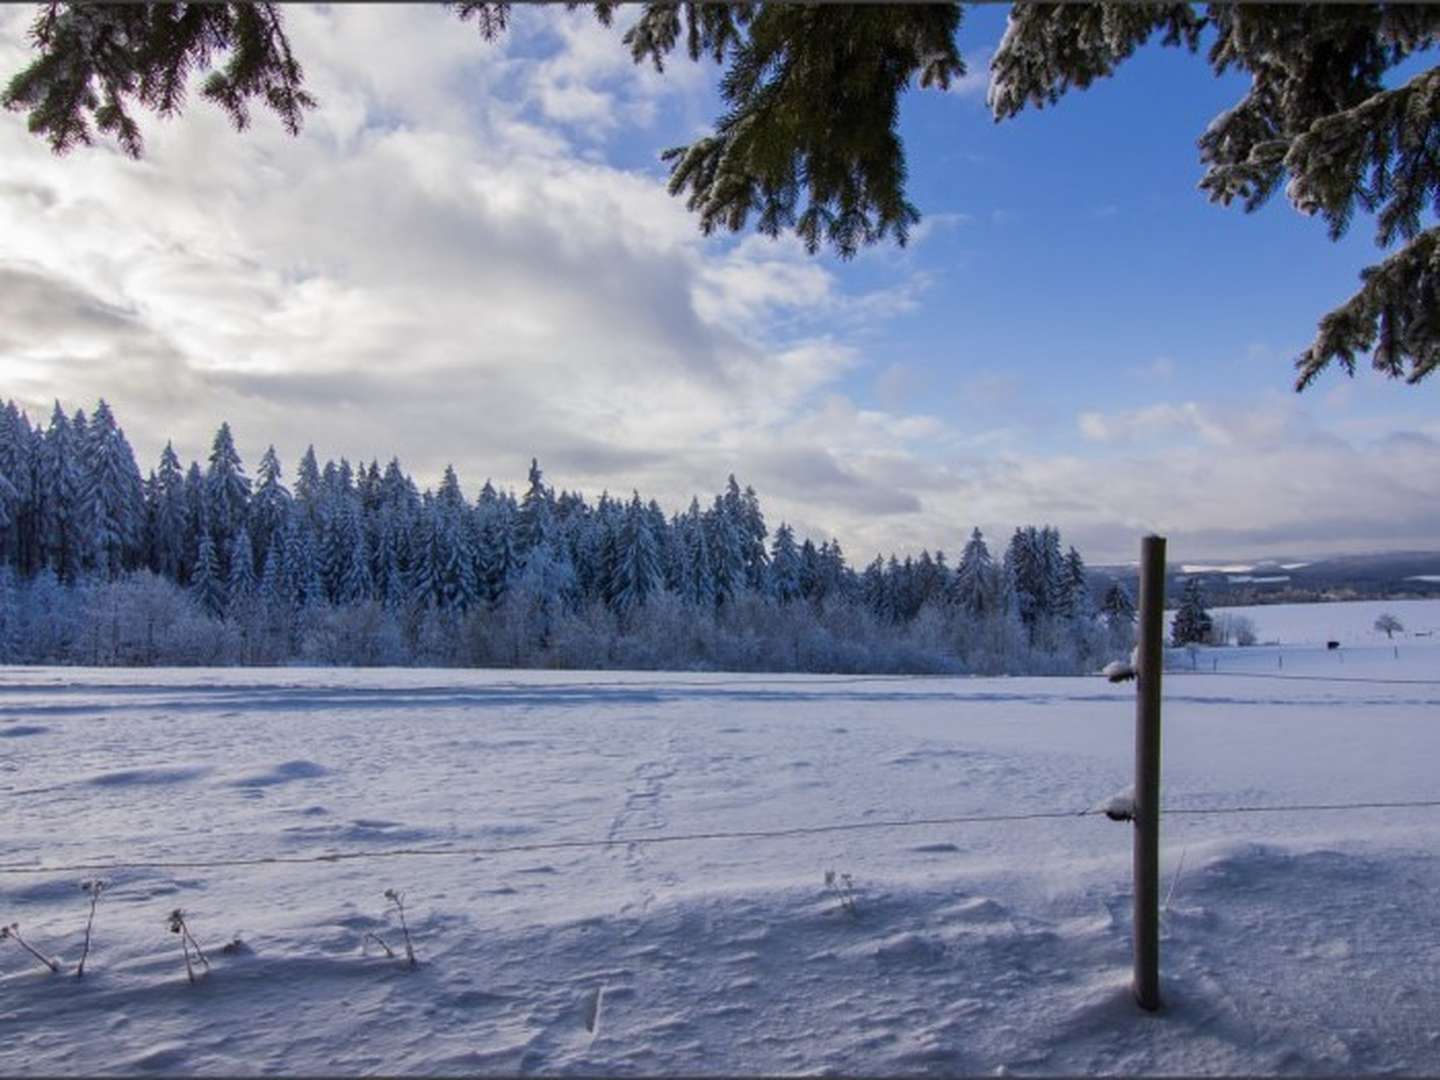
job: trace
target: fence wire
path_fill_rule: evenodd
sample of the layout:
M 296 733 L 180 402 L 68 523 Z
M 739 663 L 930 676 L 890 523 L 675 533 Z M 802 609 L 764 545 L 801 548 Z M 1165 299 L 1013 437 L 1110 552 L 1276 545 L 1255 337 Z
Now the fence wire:
M 308 856 L 261 856 L 220 859 L 180 860 L 106 860 L 44 865 L 14 863 L 0 864 L 0 875 L 98 873 L 125 870 L 194 870 L 333 863 L 413 857 L 479 857 L 520 853 L 730 840 L 771 840 L 803 836 L 872 830 L 1071 819 L 1102 815 L 1105 810 L 1092 808 L 1080 811 L 1068 810 L 855 822 L 765 830 L 714 831 L 654 836 L 626 836 L 597 840 L 562 840 L 520 844 L 435 848 L 400 848 L 366 851 L 335 852 Z M 1440 799 L 1364 802 L 1162 808 L 1161 815 L 1220 815 L 1265 813 L 1440 808 Z

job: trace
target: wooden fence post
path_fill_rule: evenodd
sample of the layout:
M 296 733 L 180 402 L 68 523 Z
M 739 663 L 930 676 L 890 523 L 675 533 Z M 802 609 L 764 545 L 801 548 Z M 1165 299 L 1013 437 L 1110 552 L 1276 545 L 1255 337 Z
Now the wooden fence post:
M 1160 754 L 1165 574 L 1165 538 L 1151 534 L 1142 539 L 1139 599 L 1139 640 L 1137 675 L 1135 810 L 1133 861 L 1134 875 L 1134 993 L 1141 1008 L 1151 1011 L 1160 1008 L 1158 955 Z

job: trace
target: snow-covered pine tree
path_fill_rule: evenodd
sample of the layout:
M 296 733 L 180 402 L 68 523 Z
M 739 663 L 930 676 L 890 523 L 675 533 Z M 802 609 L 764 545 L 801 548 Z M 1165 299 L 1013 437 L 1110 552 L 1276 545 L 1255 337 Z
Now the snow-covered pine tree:
M 435 549 L 439 576 L 438 588 L 440 605 L 466 610 L 480 599 L 481 591 L 476 575 L 477 556 L 470 530 L 464 526 L 463 518 L 452 512 L 437 512 L 436 545 Z
M 1113 630 L 1122 626 L 1127 627 L 1133 625 L 1136 614 L 1135 606 L 1128 592 L 1120 582 L 1116 581 L 1111 584 L 1104 595 L 1101 605 L 1101 610 L 1107 625 Z
M 965 547 L 952 582 L 951 593 L 952 602 L 972 618 L 978 618 L 986 614 L 992 606 L 993 594 L 992 579 L 993 561 L 980 529 L 975 527 Z
M 167 441 L 161 455 L 154 491 L 153 535 L 151 569 L 156 573 L 175 582 L 183 580 L 182 568 L 185 544 L 185 529 L 186 517 L 184 472 L 171 442 Z
M 4 471 L 0 469 L 0 550 L 8 551 L 14 544 L 14 534 L 20 502 L 20 492 Z
M 411 551 L 407 576 L 407 602 L 423 609 L 439 605 L 441 593 L 441 578 L 437 516 L 429 504 L 431 500 L 427 493 L 422 499 L 422 507 L 412 530 Z
M 243 526 L 247 526 L 251 486 L 234 443 L 228 422 L 222 422 L 213 440 L 205 479 L 209 508 L 209 520 L 216 548 L 227 559 L 233 535 Z
M 517 557 L 522 563 L 530 550 L 545 542 L 549 534 L 553 512 L 554 493 L 544 485 L 542 472 L 538 464 L 538 459 L 532 458 L 528 474 L 527 488 L 519 506 L 514 525 L 514 550 Z
M 508 501 L 497 492 L 488 478 L 480 492 L 475 511 L 478 526 L 475 553 L 477 568 L 477 585 L 481 595 L 492 607 L 499 604 L 518 569 L 514 543 L 513 516 Z
M 284 587 L 283 552 L 285 545 L 285 535 L 283 531 L 276 531 L 265 557 L 263 568 L 257 587 L 257 596 L 267 608 L 288 608 L 294 606 L 290 598 L 285 596 Z
M 227 602 L 233 604 L 251 598 L 257 590 L 253 546 L 248 529 L 242 524 L 232 537 L 227 561 L 228 567 L 225 590 Z
M 383 505 L 378 512 L 378 541 L 373 560 L 372 579 L 374 583 L 374 595 L 386 607 L 392 609 L 403 599 L 404 587 L 399 555 L 398 530 L 393 509 Z
M 732 600 L 745 588 L 746 576 L 745 542 L 735 518 L 739 510 L 732 510 L 732 504 L 738 507 L 739 489 L 735 488 L 732 503 L 727 503 L 723 496 L 716 496 L 713 505 L 704 518 L 711 561 L 711 575 L 717 602 L 722 605 Z
M 798 583 L 800 596 L 808 600 L 812 600 L 819 596 L 822 590 L 822 581 L 824 569 L 820 552 L 808 536 L 801 544 L 798 551 L 799 561 Z
M 322 477 L 313 444 L 307 446 L 299 464 L 294 491 L 294 498 L 305 519 L 313 526 L 317 522 L 318 505 L 323 489 Z
M 144 517 L 140 475 L 130 447 L 118 428 L 108 403 L 101 398 L 88 426 L 82 456 L 84 467 L 81 496 L 83 509 L 79 515 L 89 536 L 89 549 L 98 573 L 111 580 L 138 563 L 142 522 Z
M 71 420 L 56 401 L 41 448 L 38 485 L 42 500 L 41 529 L 42 559 L 55 573 L 61 584 L 72 583 L 81 568 L 86 547 L 82 515 L 82 486 L 81 449 Z
M 209 531 L 209 500 L 203 474 L 197 462 L 192 461 L 187 469 L 184 485 L 185 523 L 182 568 L 182 583 L 188 583 L 198 556 L 198 547 L 201 534 Z
M 467 507 L 467 503 L 457 474 L 452 464 L 447 464 L 444 470 L 441 483 L 434 497 L 436 507 L 443 514 L 459 516 Z
M 832 539 L 821 544 L 820 551 L 821 570 L 814 599 L 818 602 L 832 596 L 846 598 L 853 596 L 857 585 L 853 571 L 847 565 L 843 551 L 838 540 Z
M 765 586 L 768 557 L 766 545 L 767 530 L 757 494 L 751 485 L 746 485 L 740 497 L 738 524 L 745 564 L 746 584 L 753 591 L 762 592 Z M 729 483 L 735 484 L 733 475 Z
M 867 565 L 860 578 L 860 598 L 865 607 L 878 616 L 889 609 L 884 558 L 878 553 L 873 561 Z
M 658 548 L 645 509 L 636 492 L 626 508 L 617 539 L 614 573 L 607 591 L 610 605 L 623 618 L 643 605 L 657 591 L 662 581 Z
M 1191 576 L 1186 580 L 1172 626 L 1172 646 L 1179 647 L 1192 643 L 1205 644 L 1212 640 L 1213 622 L 1206 608 L 1199 576 Z
M 15 572 L 9 564 L 0 561 L 0 664 L 18 663 L 22 658 L 20 654 L 21 646 L 18 594 Z
M 258 468 L 255 487 L 250 507 L 250 529 L 259 563 L 263 565 L 272 544 L 290 511 L 292 497 L 283 482 L 281 464 L 273 444 L 267 447 Z
M 336 586 L 336 603 L 345 606 L 363 602 L 374 596 L 374 583 L 371 570 L 369 548 L 361 520 L 358 496 L 350 501 L 346 513 L 348 525 L 345 531 L 352 538 L 345 563 L 341 570 Z
M 712 612 L 717 601 L 712 568 L 713 562 L 709 546 L 705 520 L 697 497 L 693 497 L 690 506 L 681 520 L 680 534 L 685 553 L 684 561 L 685 573 L 678 592 L 683 600 L 702 612 Z
M 1006 587 L 1013 601 L 1017 615 L 1028 629 L 1043 615 L 1047 596 L 1037 530 L 1033 527 L 1017 527 L 1006 550 L 1003 566 Z
M 284 558 L 281 570 L 282 596 L 295 609 L 324 602 L 324 589 L 316 564 L 317 560 L 310 530 L 298 514 L 290 518 L 286 529 Z
M 209 530 L 203 530 L 199 537 L 196 560 L 191 576 L 191 591 L 196 602 L 203 612 L 216 620 L 224 617 L 226 606 L 225 588 L 216 556 L 214 543 Z
M 6 516 L 7 522 L 0 530 L 0 565 L 13 565 L 22 574 L 28 572 L 34 563 L 35 520 L 38 508 L 35 497 L 34 480 L 37 466 L 33 458 L 32 434 L 27 417 L 10 400 L 0 410 L 0 472 L 14 493 L 5 497 L 0 513 Z
M 800 553 L 795 543 L 793 530 L 783 521 L 776 530 L 772 544 L 769 569 L 769 595 L 781 604 L 785 604 L 801 596 L 801 562 Z
M 1066 594 L 1064 610 L 1068 617 L 1078 621 L 1091 621 L 1095 614 L 1095 608 L 1088 581 L 1088 575 L 1082 557 L 1073 545 L 1068 548 L 1064 561 L 1065 589 Z
M 1039 532 L 1040 571 L 1042 583 L 1040 597 L 1042 615 L 1065 616 L 1069 615 L 1068 606 L 1071 595 L 1071 587 L 1068 578 L 1059 530 L 1052 526 L 1043 526 Z

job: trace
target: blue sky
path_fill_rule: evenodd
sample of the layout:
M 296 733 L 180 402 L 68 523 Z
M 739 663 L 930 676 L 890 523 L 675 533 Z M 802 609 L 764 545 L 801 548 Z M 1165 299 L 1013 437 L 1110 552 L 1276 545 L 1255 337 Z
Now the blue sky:
M 1166 531 L 1176 559 L 1230 558 L 1432 546 L 1439 527 L 1440 383 L 1406 388 L 1363 370 L 1354 381 L 1331 373 L 1304 395 L 1293 394 L 1291 360 L 1377 254 L 1364 219 L 1338 244 L 1279 197 L 1256 214 L 1211 205 L 1198 190 L 1197 135 L 1246 89 L 1243 76 L 1214 77 L 1200 57 L 1151 47 L 1095 87 L 997 126 L 985 106 L 985 62 L 1004 31 L 1005 7 L 971 9 L 959 37 L 973 73 L 951 92 L 911 92 L 901 114 L 914 201 L 926 217 L 909 249 L 873 248 L 848 263 L 751 236 L 703 239 L 681 203 L 665 194 L 658 151 L 699 133 L 718 112 L 713 66 L 678 59 L 664 77 L 631 65 L 619 38 L 583 12 L 522 8 L 505 40 L 489 45 L 445 12 L 419 7 L 289 7 L 285 16 L 322 108 L 292 140 L 266 115 L 241 137 L 208 105 L 192 104 L 182 122 L 147 121 L 148 156 L 134 164 L 103 145 L 57 161 L 13 113 L 0 118 L 0 320 L 0 392 L 35 413 L 110 399 L 147 469 L 168 437 L 186 457 L 202 457 L 220 420 L 229 419 L 251 468 L 269 442 L 292 464 L 311 440 L 321 456 L 397 456 L 426 485 L 453 461 L 472 495 L 486 478 L 517 486 L 533 453 L 559 487 L 654 494 L 670 510 L 720 489 L 731 470 L 758 489 L 772 523 L 839 540 L 856 563 L 879 551 L 958 550 L 973 524 L 1001 543 L 1015 524 L 1053 522 L 1094 562 L 1130 559 L 1144 530 Z M 0 67 L 22 63 L 27 8 L 0 11 Z

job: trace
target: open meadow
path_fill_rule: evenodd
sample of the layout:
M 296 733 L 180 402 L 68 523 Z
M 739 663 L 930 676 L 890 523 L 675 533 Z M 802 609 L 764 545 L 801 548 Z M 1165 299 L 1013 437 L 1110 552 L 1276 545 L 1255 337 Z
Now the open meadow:
M 0 917 L 64 969 L 53 975 L 10 940 L 0 944 L 0 1073 L 1011 1073 L 1440 1073 L 1440 806 L 1167 815 L 1162 830 L 1162 1012 L 1143 1015 L 1129 998 L 1131 827 L 1085 812 L 1132 781 L 1134 687 L 1088 678 L 950 678 L 419 670 L 0 668 L 0 795 L 6 807 Z M 1163 803 L 1172 812 L 1439 799 L 1440 631 L 1440 601 L 1248 609 L 1263 645 L 1176 654 L 1165 682 Z M 212 968 L 191 986 L 168 915 L 179 907 Z M 89 905 L 81 881 L 106 877 L 84 979 L 75 979 Z M 404 963 L 404 936 L 384 891 L 401 890 L 418 966 Z M 1390 640 L 1371 629 L 1378 610 L 1394 610 L 1407 629 Z M 1029 819 L 917 825 L 920 819 L 1052 814 Z M 99 873 L 81 865 L 145 863 Z

